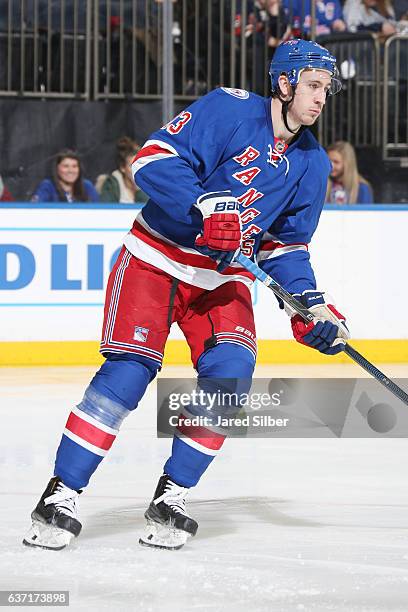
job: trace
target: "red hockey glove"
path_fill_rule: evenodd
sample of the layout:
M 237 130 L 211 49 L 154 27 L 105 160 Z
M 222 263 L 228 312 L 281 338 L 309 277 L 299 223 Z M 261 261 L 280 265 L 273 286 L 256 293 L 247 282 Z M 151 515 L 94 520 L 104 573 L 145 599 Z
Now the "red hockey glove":
M 286 305 L 285 309 L 291 316 L 291 323 L 293 334 L 296 340 L 301 343 L 316 349 L 323 353 L 331 355 L 336 354 L 343 350 L 345 342 L 351 337 L 345 322 L 345 317 L 337 311 L 333 305 L 324 301 L 323 293 L 313 290 L 307 290 L 300 294 L 293 295 L 316 316 L 315 322 L 305 323 L 300 315 L 293 313 Z
M 200 211 L 203 217 L 203 230 L 202 234 L 198 236 L 195 242 L 195 246 L 198 251 L 209 256 L 218 263 L 217 270 L 222 271 L 230 264 L 240 247 L 241 239 L 241 221 L 239 211 L 239 203 L 236 198 L 232 196 L 230 191 L 223 192 L 214 192 L 202 195 L 197 201 L 196 206 Z

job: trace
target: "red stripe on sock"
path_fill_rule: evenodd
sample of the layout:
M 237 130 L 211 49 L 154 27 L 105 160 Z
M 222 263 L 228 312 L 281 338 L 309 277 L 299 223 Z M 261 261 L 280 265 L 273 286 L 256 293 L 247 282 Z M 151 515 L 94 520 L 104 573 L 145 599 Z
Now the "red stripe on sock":
M 84 420 L 71 412 L 67 420 L 66 429 L 86 441 L 104 450 L 109 450 L 115 440 L 116 436 L 105 432 Z
M 221 447 L 226 437 L 210 430 L 205 427 L 201 426 L 184 425 L 184 420 L 192 417 L 185 417 L 184 415 L 180 415 L 177 429 L 183 434 L 204 447 L 213 450 L 219 450 Z

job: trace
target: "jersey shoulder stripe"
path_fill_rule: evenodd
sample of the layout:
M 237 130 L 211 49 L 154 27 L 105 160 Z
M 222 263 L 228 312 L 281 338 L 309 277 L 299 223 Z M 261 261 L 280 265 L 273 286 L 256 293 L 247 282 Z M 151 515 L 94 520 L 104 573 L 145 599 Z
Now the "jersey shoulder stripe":
M 132 161 L 132 172 L 134 176 L 141 168 L 154 161 L 171 157 L 178 156 L 178 151 L 168 143 L 160 140 L 148 140 L 143 146 Z

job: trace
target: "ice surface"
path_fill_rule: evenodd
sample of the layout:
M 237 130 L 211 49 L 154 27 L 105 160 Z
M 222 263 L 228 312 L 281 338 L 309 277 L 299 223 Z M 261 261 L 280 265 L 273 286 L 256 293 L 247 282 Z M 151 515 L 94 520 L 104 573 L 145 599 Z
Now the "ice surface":
M 408 611 L 408 489 L 407 484 L 408 444 L 404 439 L 228 440 L 198 487 L 191 491 L 189 509 L 200 525 L 198 534 L 179 552 L 149 550 L 138 545 L 138 538 L 144 524 L 142 517 L 170 448 L 170 440 L 155 439 L 155 397 L 153 386 L 137 411 L 125 423 L 111 451 L 80 498 L 83 532 L 70 548 L 60 552 L 24 548 L 20 543 L 29 525 L 29 515 L 51 474 L 55 450 L 70 407 L 80 400 L 91 370 L 86 368 L 0 370 L 2 426 L 0 457 L 1 500 L 0 509 L 0 589 L 70 590 L 70 610 L 205 611 L 360 611 Z

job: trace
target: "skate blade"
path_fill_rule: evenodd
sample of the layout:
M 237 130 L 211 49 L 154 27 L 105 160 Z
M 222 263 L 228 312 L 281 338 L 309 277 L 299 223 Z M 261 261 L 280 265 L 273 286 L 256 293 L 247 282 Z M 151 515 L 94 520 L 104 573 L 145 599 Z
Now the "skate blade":
M 22 542 L 26 546 L 41 548 L 49 550 L 61 550 L 68 546 L 74 536 L 69 532 L 60 528 L 42 523 L 38 521 L 33 521 L 32 526 Z
M 182 548 L 187 541 L 190 534 L 182 530 L 157 523 L 153 521 L 147 521 L 145 532 L 139 539 L 139 543 L 143 546 L 154 548 L 172 550 L 177 550 Z

